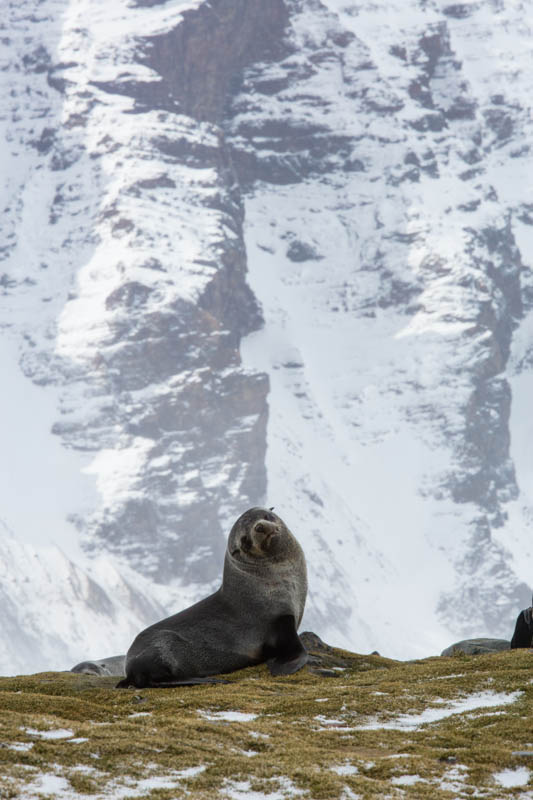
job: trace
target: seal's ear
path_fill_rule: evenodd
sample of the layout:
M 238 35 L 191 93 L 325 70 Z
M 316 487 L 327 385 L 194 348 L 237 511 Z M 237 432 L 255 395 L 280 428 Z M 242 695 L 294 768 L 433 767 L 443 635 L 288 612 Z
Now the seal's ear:
M 269 510 L 272 511 L 274 510 L 274 507 L 270 507 Z

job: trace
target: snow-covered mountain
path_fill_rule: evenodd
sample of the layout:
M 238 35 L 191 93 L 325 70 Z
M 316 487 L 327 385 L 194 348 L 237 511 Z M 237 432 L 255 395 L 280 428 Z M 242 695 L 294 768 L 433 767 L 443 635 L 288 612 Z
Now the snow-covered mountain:
M 12 0 L 2 22 L 2 223 L 0 231 L 0 356 L 4 375 L 0 504 L 3 606 L 9 609 L 2 637 L 2 671 L 25 671 L 123 651 L 136 629 L 208 592 L 218 583 L 226 534 L 233 519 L 250 504 L 273 504 L 304 545 L 311 574 L 305 625 L 336 644 L 398 657 L 432 654 L 462 635 L 510 635 L 514 617 L 529 600 L 532 580 L 533 468 L 529 450 L 533 388 L 533 135 L 529 74 L 533 48 L 533 22 L 519 0 L 481 0 L 456 4 L 428 0 L 268 0 L 42 0 Z

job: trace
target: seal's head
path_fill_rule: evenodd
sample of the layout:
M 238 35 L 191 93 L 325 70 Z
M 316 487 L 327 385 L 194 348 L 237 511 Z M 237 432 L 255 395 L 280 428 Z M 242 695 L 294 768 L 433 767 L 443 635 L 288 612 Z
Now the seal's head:
M 295 540 L 283 521 L 272 510 L 256 507 L 247 511 L 238 518 L 231 530 L 228 540 L 228 554 L 237 561 L 244 564 L 250 564 L 267 559 L 282 560 L 290 555 Z
M 220 590 L 230 604 L 239 606 L 239 617 L 247 627 L 265 623 L 269 625 L 271 621 L 281 616 L 293 616 L 298 627 L 301 620 L 305 604 L 307 589 L 307 578 L 305 558 L 302 548 L 281 518 L 270 509 L 256 507 L 248 510 L 237 519 L 230 532 L 225 558 L 223 580 Z

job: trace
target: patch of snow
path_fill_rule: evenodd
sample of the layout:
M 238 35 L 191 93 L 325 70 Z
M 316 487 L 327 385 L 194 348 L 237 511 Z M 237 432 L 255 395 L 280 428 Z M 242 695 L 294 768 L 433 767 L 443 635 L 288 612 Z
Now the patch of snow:
M 509 768 L 493 774 L 494 779 L 501 787 L 510 788 L 521 786 L 525 786 L 529 782 L 531 771 L 525 767 L 522 766 L 514 768 Z
M 287 777 L 280 777 L 275 779 L 282 787 L 267 793 L 253 790 L 249 781 L 236 781 L 226 780 L 220 792 L 220 796 L 230 798 L 230 800 L 285 800 L 289 798 L 300 796 L 305 796 L 309 792 L 298 789 Z
M 44 773 L 36 779 L 31 787 L 26 787 L 26 792 L 28 789 L 35 794 L 26 794 L 26 796 L 43 795 L 48 795 L 54 797 L 70 797 L 75 796 L 68 781 L 63 777 L 47 773 Z
M 86 513 L 94 504 L 96 497 L 93 479 L 81 477 L 90 460 L 86 453 L 65 448 L 58 437 L 52 433 L 52 425 L 56 421 L 59 392 L 57 388 L 50 386 L 38 386 L 25 377 L 19 366 L 21 351 L 13 336 L 1 329 L 0 344 L 0 372 L 9 378 L 9 391 L 0 392 L 0 419 L 10 421 L 1 429 L 4 452 L 10 456 L 0 459 L 0 516 L 12 531 L 24 531 L 23 541 L 42 546 L 55 544 L 75 557 L 80 557 L 76 530 L 68 518 L 74 513 Z
M 179 785 L 180 778 L 187 777 L 191 777 L 199 773 L 195 772 L 188 775 L 180 775 L 177 773 L 172 773 L 167 776 L 154 776 L 136 781 L 134 787 L 134 793 L 137 795 L 159 789 L 172 789 Z
M 334 726 L 345 726 L 345 721 L 341 719 L 328 718 L 323 715 L 317 715 L 313 718 L 322 724 L 320 725 L 329 727 Z
M 416 775 L 405 775 L 398 777 L 393 777 L 390 782 L 399 786 L 409 786 L 421 782 L 428 783 L 425 779 L 420 776 Z
M 194 777 L 199 774 L 200 774 L 208 768 L 204 765 L 199 765 L 197 766 L 189 767 L 175 772 L 175 775 L 180 778 L 189 778 Z
M 455 792 L 463 790 L 468 773 L 468 767 L 465 765 L 458 764 L 447 770 L 446 771 L 441 779 L 437 781 L 438 786 L 445 791 Z
M 331 770 L 340 776 L 345 775 L 353 775 L 358 773 L 359 769 L 355 766 L 349 763 L 344 764 L 330 767 Z
M 19 751 L 28 751 L 34 747 L 34 743 L 30 742 L 16 742 L 5 745 L 7 748 L 12 750 Z
M 111 449 L 102 449 L 83 470 L 87 474 L 95 475 L 97 487 L 105 507 L 111 507 L 124 501 L 127 497 L 142 465 L 145 461 L 148 452 L 153 446 L 153 440 L 137 436 L 130 439 L 124 446 Z
M 100 798 L 113 798 L 113 800 L 125 800 L 129 798 L 143 797 L 152 791 L 166 789 L 174 789 L 178 787 L 183 779 L 195 777 L 207 768 L 203 765 L 173 771 L 166 775 L 157 775 L 137 780 L 126 778 L 123 782 L 110 778 L 103 789 L 93 796 Z M 24 798 L 33 798 L 50 796 L 62 800 L 76 800 L 90 796 L 86 795 L 81 795 L 71 787 L 67 779 L 60 775 L 49 773 L 43 773 L 24 786 Z M 83 765 L 74 767 L 74 771 L 86 773 L 91 776 L 96 773 L 101 776 L 105 773 Z
M 205 771 L 207 768 L 204 764 L 200 764 L 196 767 L 185 767 L 185 769 L 181 769 L 177 770 L 175 774 L 179 778 L 193 778 Z
M 223 711 L 217 712 L 205 711 L 199 710 L 198 714 L 208 720 L 213 721 L 242 722 L 249 722 L 257 719 L 258 715 L 253 713 L 236 711 Z
M 355 793 L 347 786 L 345 786 L 341 795 L 340 800 L 362 800 L 362 795 Z
M 43 739 L 57 739 L 70 738 L 74 736 L 74 732 L 69 729 L 61 729 L 39 730 L 32 728 L 23 728 L 24 731 L 30 735 L 37 736 Z
M 382 722 L 375 720 L 356 727 L 360 729 L 416 730 L 423 725 L 439 721 L 453 715 L 468 712 L 479 709 L 511 704 L 517 701 L 523 692 L 518 691 L 509 693 L 479 692 L 444 705 L 446 701 L 442 701 L 444 707 L 438 708 L 429 708 L 419 714 L 414 715 L 404 714 L 399 716 L 395 719 Z
M 106 774 L 102 772 L 102 771 L 87 765 L 82 764 L 69 767 L 69 771 L 92 776 L 96 777 L 100 777 Z

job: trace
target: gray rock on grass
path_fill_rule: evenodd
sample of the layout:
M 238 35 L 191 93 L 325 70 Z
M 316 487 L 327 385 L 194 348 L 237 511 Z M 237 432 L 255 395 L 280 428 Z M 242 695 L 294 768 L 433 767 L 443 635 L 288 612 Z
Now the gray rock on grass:
M 484 638 L 474 638 L 460 641 L 449 646 L 442 651 L 441 656 L 452 656 L 459 653 L 463 653 L 469 655 L 494 653 L 510 649 L 510 641 L 502 639 Z

